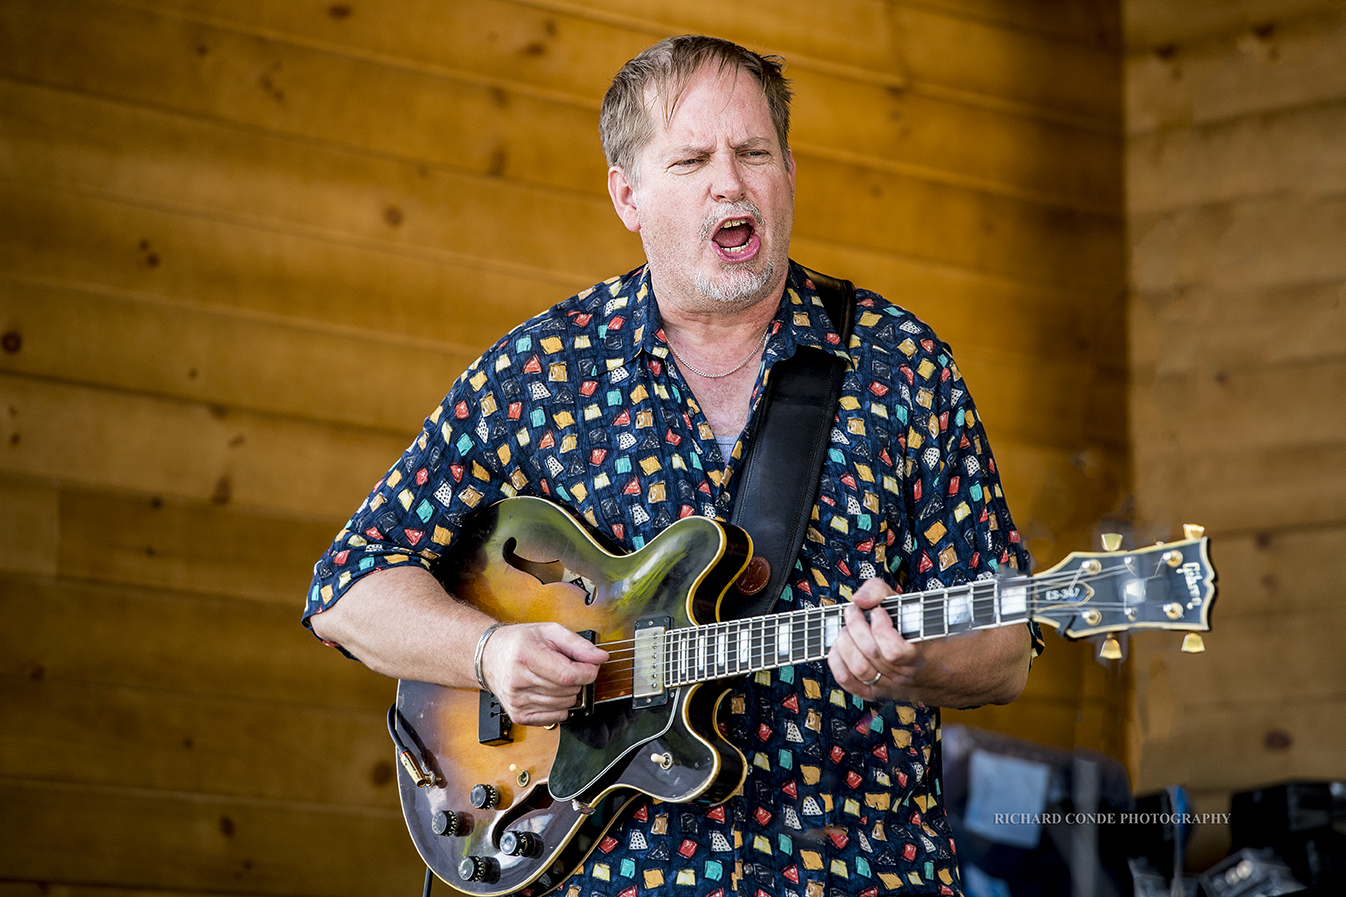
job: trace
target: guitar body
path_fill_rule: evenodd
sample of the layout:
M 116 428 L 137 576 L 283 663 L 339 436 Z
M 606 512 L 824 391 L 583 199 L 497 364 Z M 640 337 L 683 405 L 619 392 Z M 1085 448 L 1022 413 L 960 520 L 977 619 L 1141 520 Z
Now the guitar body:
M 472 895 L 540 895 L 553 888 L 585 858 L 624 805 L 641 794 L 673 802 L 725 800 L 742 785 L 747 761 L 719 733 L 714 721 L 725 684 L 683 686 L 633 701 L 633 663 L 608 661 L 593 688 L 590 705 L 556 728 L 524 727 L 499 721 L 499 707 L 480 692 L 406 681 L 399 683 L 395 718 L 403 740 L 432 784 L 418 785 L 407 769 L 399 766 L 399 790 L 409 831 L 426 864 L 451 886 Z M 574 631 L 587 632 L 616 657 L 620 649 L 631 655 L 638 630 L 649 626 L 684 627 L 714 622 L 720 600 L 751 557 L 751 539 L 740 529 L 697 516 L 680 520 L 638 551 L 623 555 L 606 549 L 563 508 L 541 499 L 515 497 L 483 510 L 436 573 L 452 594 L 506 623 L 560 622 Z

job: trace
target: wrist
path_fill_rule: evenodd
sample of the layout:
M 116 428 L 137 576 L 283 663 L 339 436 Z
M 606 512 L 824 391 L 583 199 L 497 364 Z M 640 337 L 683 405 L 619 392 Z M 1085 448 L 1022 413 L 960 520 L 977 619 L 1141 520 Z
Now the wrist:
M 487 643 L 496 630 L 508 624 L 501 622 L 496 622 L 486 628 L 478 640 L 474 656 L 474 671 L 477 682 L 481 690 L 489 693 L 493 692 L 484 678 L 483 663 L 485 650 Z

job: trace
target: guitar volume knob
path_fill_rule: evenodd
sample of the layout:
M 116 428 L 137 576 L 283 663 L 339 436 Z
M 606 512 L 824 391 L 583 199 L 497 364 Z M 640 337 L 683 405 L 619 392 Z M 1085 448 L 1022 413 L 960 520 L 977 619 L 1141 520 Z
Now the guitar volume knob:
M 431 817 L 432 829 L 436 835 L 449 837 L 456 836 L 461 830 L 461 819 L 458 814 L 451 811 L 437 811 Z
M 467 882 L 490 882 L 495 880 L 498 876 L 494 862 L 489 858 L 477 856 L 468 856 L 459 862 L 458 871 L 460 879 Z
M 542 853 L 543 841 L 536 833 L 527 831 L 510 831 L 506 832 L 501 836 L 500 845 L 502 851 L 507 855 L 514 856 L 535 857 Z
M 492 809 L 498 806 L 500 797 L 499 791 L 493 786 L 486 784 L 478 784 L 473 787 L 470 793 L 470 802 L 475 809 Z

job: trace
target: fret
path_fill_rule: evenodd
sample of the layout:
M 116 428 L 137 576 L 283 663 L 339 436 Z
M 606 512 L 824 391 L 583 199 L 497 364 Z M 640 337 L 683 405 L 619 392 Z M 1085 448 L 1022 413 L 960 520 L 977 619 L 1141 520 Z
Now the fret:
M 737 664 L 735 669 L 736 673 L 743 673 L 750 664 L 751 638 L 751 623 L 747 624 L 740 624 L 738 628 Z
M 688 650 L 689 634 L 685 630 L 680 632 L 677 644 L 676 669 L 677 673 L 676 678 L 678 684 L 686 684 L 690 673 L 688 658 Z
M 824 656 L 839 637 L 841 626 L 841 612 L 839 608 L 830 613 L 823 612 L 823 642 L 819 656 Z
M 719 673 L 723 674 L 727 673 L 729 635 L 728 628 L 724 626 L 719 626 L 716 631 L 715 644 L 716 667 Z
M 670 686 L 677 684 L 676 654 L 678 641 L 681 634 L 675 630 L 666 634 L 664 649 L 664 680 Z
M 1009 622 L 1028 619 L 1028 591 L 1027 580 L 1023 578 L 1017 578 L 1007 582 L 1000 590 L 999 606 L 1003 623 L 1007 618 Z
M 687 630 L 680 630 L 674 646 L 674 661 L 675 681 L 679 684 L 685 684 L 690 677 L 688 643 L 689 635 Z
M 809 649 L 809 636 L 811 629 L 808 610 L 791 614 L 793 620 L 790 659 L 792 663 L 804 662 L 811 659 Z
M 972 591 L 971 584 L 951 591 L 946 589 L 945 596 L 947 604 L 946 614 L 949 632 L 959 632 L 968 630 L 973 625 Z
M 972 624 L 975 628 L 993 628 L 999 624 L 999 609 L 994 587 L 994 581 L 978 580 L 970 585 L 971 596 L 970 601 L 971 606 Z
M 919 593 L 899 596 L 898 628 L 903 637 L 912 640 L 918 640 L 923 637 L 921 609 L 921 599 Z
M 685 635 L 683 641 L 683 662 L 684 684 L 695 681 L 696 665 L 697 661 L 696 652 L 696 630 L 689 630 Z
M 938 637 L 947 634 L 948 626 L 946 615 L 947 605 L 947 589 L 940 593 L 927 592 L 921 593 L 922 603 L 922 638 Z
M 776 652 L 777 663 L 782 664 L 789 662 L 793 655 L 793 640 L 791 618 L 786 614 L 780 619 L 775 628 Z

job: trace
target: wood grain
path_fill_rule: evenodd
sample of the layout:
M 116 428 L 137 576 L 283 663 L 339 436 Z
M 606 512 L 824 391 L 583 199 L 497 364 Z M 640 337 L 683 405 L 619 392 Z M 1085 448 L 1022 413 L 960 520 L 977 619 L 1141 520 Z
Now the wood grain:
M 284 601 L 264 602 L 242 596 L 109 583 L 68 577 L 63 579 L 8 573 L 0 575 L 4 627 L 0 640 L 4 647 L 0 673 L 16 681 L 55 682 L 65 687 L 115 688 L 131 694 L 159 690 L 177 695 L 230 701 L 240 709 L 250 701 L 299 710 L 324 709 L 340 714 L 378 713 L 391 703 L 395 683 L 332 651 L 298 625 L 298 596 L 286 595 Z
M 618 65 L 660 36 L 711 31 L 787 57 L 795 85 L 794 146 L 799 168 L 794 256 L 911 307 L 952 344 L 990 434 L 1019 529 L 1040 566 L 1129 521 L 1128 389 L 1150 381 L 1204 403 L 1208 367 L 1182 359 L 1190 348 L 1237 360 L 1247 334 L 1213 324 L 1234 280 L 1203 282 L 1249 245 L 1252 219 L 1287 223 L 1287 239 L 1314 238 L 1294 222 L 1329 223 L 1336 206 L 1295 198 L 1291 180 L 1245 172 L 1247 159 L 1306 141 L 1337 142 L 1330 112 L 1269 111 L 1269 131 L 1219 120 L 1228 105 L 1188 87 L 1150 117 L 1164 123 L 1189 108 L 1212 122 L 1189 151 L 1165 133 L 1123 152 L 1123 63 L 1157 92 L 1172 70 L 1148 71 L 1144 52 L 1123 55 L 1116 2 L 789 0 L 765 17 L 703 1 L 509 0 L 291 4 L 249 0 L 30 0 L 0 5 L 0 705 L 0 897 L 185 897 L 190 894 L 356 895 L 412 892 L 423 874 L 388 786 L 391 760 L 382 718 L 393 684 L 323 646 L 297 623 L 314 561 L 467 363 L 518 321 L 643 260 L 639 242 L 612 214 L 596 132 L 598 103 Z M 977 712 L 978 723 L 1055 744 L 1123 752 L 1118 671 L 1053 636 L 1021 704 Z M 1233 533 L 1250 550 L 1229 593 L 1260 608 L 1320 582 L 1298 565 L 1337 542 L 1265 527 Z M 1306 301 L 1278 332 L 1333 322 L 1330 264 L 1308 282 L 1268 262 L 1237 294 L 1248 315 L 1270 315 L 1283 295 Z M 1128 220 L 1121 169 L 1129 157 L 1163 176 L 1223 185 L 1225 207 L 1184 204 L 1186 193 L 1152 184 L 1146 219 Z M 1327 365 L 1339 342 L 1317 331 L 1277 362 Z M 1213 84 L 1244 84 L 1214 69 L 1220 48 L 1207 39 L 1182 48 Z M 1127 311 L 1128 226 L 1158 233 L 1136 253 L 1138 310 Z M 1315 183 L 1336 191 L 1337 156 L 1301 150 Z M 1128 357 L 1130 325 L 1163 334 L 1161 352 Z M 1315 53 L 1307 33 L 1289 26 L 1275 37 L 1284 53 Z M 1219 481 L 1215 474 L 1174 491 L 1189 507 Z M 1259 387 L 1233 367 L 1223 390 L 1249 396 Z M 1162 333 L 1173 319 L 1203 321 L 1201 335 Z M 1204 258 L 1180 259 L 1169 239 L 1206 248 Z
M 264 894 L 325 893 L 352 897 L 385 892 L 415 892 L 424 876 L 396 811 L 348 810 L 329 806 L 251 800 L 203 794 L 178 794 L 126 788 L 97 788 L 59 783 L 0 778 L 0 800 L 8 810 L 0 820 L 0 835 L 7 845 L 6 873 L 11 878 L 101 885 L 120 883 L 145 889 Z M 92 811 L 106 824 L 74 824 Z M 60 852 L 49 849 L 59 839 L 66 845 Z
M 1341 622 L 1331 563 L 1342 543 L 1346 433 L 1336 412 L 1346 391 L 1346 274 L 1340 247 L 1346 239 L 1340 130 L 1346 121 L 1340 60 L 1346 41 L 1346 13 L 1337 2 L 1159 4 L 1143 0 L 1127 5 L 1127 195 L 1131 250 L 1131 411 L 1138 539 L 1148 534 L 1154 520 L 1178 518 L 1208 525 L 1220 591 L 1205 654 L 1190 657 L 1140 638 L 1133 642 L 1134 701 L 1129 725 L 1133 778 L 1139 790 L 1180 781 L 1224 810 L 1233 791 L 1294 779 L 1339 778 L 1343 674 L 1335 633 Z M 1230 845 L 1227 827 L 1214 827 L 1198 848 L 1208 864 Z
M 360 713 L 312 709 L 301 705 L 188 695 L 174 690 L 171 679 L 147 689 L 0 676 L 0 762 L 8 776 L 96 787 L 113 787 L 367 808 L 384 812 L 398 807 L 394 775 L 395 749 L 382 724 L 387 706 L 376 706 Z M 320 759 L 295 748 L 296 744 L 327 745 Z

